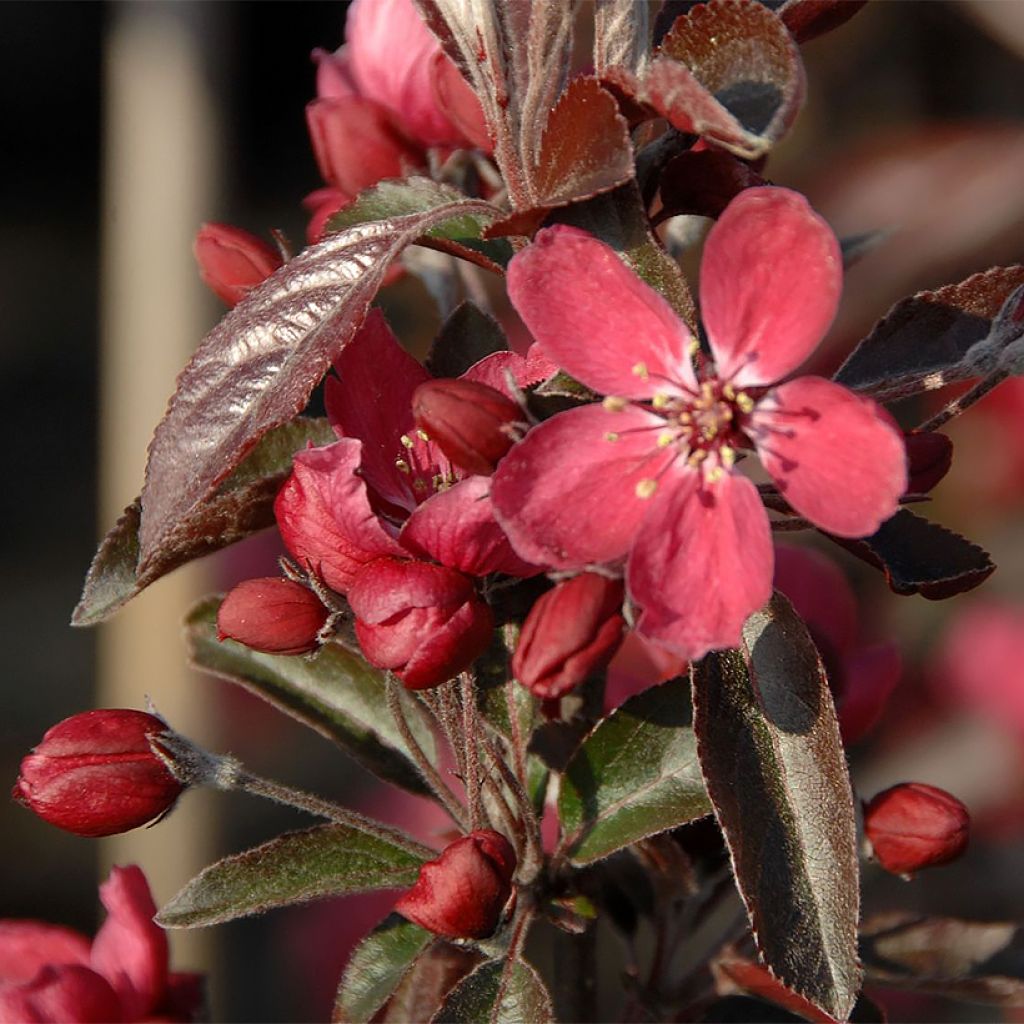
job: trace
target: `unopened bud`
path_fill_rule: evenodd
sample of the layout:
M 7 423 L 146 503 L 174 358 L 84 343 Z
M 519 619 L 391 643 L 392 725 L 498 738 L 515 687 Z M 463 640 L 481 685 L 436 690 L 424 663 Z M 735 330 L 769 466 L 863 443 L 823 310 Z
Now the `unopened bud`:
M 149 737 L 167 730 L 164 722 L 152 715 L 134 710 L 104 709 L 77 714 L 50 728 L 34 751 L 22 760 L 20 773 L 12 792 L 13 798 L 53 825 L 78 835 L 96 837 L 121 833 L 148 823 L 168 811 L 184 789 L 150 748 Z
M 465 379 L 435 379 L 420 385 L 413 394 L 412 409 L 417 426 L 429 435 L 453 463 L 471 474 L 492 475 L 499 461 L 514 444 L 514 425 L 522 421 L 523 413 L 517 404 L 499 391 L 486 385 Z
M 258 237 L 245 230 L 227 224 L 207 223 L 202 226 L 196 237 L 193 248 L 202 279 L 212 291 L 230 307 L 237 305 L 249 290 L 260 284 L 282 265 L 282 257 L 275 249 Z
M 439 685 L 469 667 L 488 647 L 495 623 L 489 606 L 477 596 L 472 580 L 455 570 L 431 563 L 386 557 L 375 560 L 359 572 L 347 594 L 355 619 L 356 636 L 365 657 L 375 666 L 392 670 L 408 689 L 424 689 Z
M 919 783 L 906 783 L 892 787 L 875 796 L 864 809 L 865 832 L 872 847 L 874 856 L 883 868 L 895 874 L 909 875 L 927 867 L 944 864 L 958 857 L 966 848 L 969 836 L 969 813 L 961 802 L 942 789 Z
M 218 640 L 233 639 L 257 651 L 274 654 L 291 655 L 312 651 L 317 647 L 318 635 L 328 619 L 329 612 L 318 597 L 306 587 L 294 581 L 278 577 L 245 580 L 229 592 L 220 606 L 217 616 Z
M 560 697 L 584 681 L 589 674 L 602 668 L 608 663 L 622 642 L 624 622 L 621 612 L 623 597 L 623 582 L 593 573 L 582 573 L 556 585 L 535 603 L 525 621 L 511 665 L 514 677 L 542 700 Z
M 951 440 L 944 434 L 926 431 L 922 432 L 912 431 L 904 435 L 908 464 L 908 493 L 923 494 L 930 492 L 945 476 L 951 467 L 953 448 Z
M 512 881 L 517 861 L 514 850 L 506 838 L 493 830 L 477 830 L 447 846 L 439 857 L 422 865 L 417 883 L 396 902 L 395 910 L 414 923 L 438 935 L 450 938 L 485 938 L 495 931 L 512 891 Z

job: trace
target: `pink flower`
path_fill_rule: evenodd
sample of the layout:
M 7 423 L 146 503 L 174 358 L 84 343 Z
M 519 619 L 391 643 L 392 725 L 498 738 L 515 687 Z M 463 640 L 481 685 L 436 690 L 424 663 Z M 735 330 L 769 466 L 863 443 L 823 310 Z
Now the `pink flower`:
M 733 200 L 708 235 L 701 272 L 702 313 L 711 356 L 694 372 L 697 344 L 665 300 L 632 273 L 611 248 L 584 232 L 564 225 L 546 229 L 509 264 L 508 283 L 511 300 L 546 355 L 606 400 L 562 413 L 539 425 L 506 456 L 493 479 L 492 496 L 499 519 L 521 557 L 565 569 L 625 561 L 627 588 L 640 613 L 638 631 L 688 659 L 737 643 L 744 619 L 770 598 L 773 558 L 769 523 L 757 489 L 736 467 L 745 449 L 754 449 L 783 496 L 798 513 L 829 532 L 848 537 L 867 536 L 895 512 L 907 478 L 902 435 L 878 405 L 822 378 L 808 376 L 769 386 L 802 364 L 833 320 L 841 288 L 841 260 L 835 236 L 800 195 L 781 188 L 749 188 Z
M 145 877 L 137 866 L 114 867 L 108 880 L 100 887 L 100 897 L 109 914 L 93 943 L 73 930 L 40 922 L 23 920 L 0 920 L 0 1021 L 116 1021 L 131 1022 L 157 1018 L 169 1021 L 189 1021 L 197 1018 L 204 1000 L 199 975 L 168 973 L 168 945 L 165 933 L 152 919 L 157 911 Z
M 221 223 L 207 223 L 202 225 L 194 241 L 193 249 L 202 279 L 213 292 L 230 307 L 237 305 L 249 290 L 260 284 L 282 265 L 282 257 L 278 252 L 260 238 L 243 229 Z

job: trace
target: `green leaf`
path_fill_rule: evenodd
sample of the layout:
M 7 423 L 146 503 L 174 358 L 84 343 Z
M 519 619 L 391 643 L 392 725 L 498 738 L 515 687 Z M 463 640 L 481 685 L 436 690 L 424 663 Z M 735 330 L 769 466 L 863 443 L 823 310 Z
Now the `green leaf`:
M 430 795 L 387 708 L 385 676 L 361 657 L 336 643 L 325 644 L 312 656 L 285 656 L 260 653 L 233 641 L 217 639 L 216 614 L 220 599 L 209 598 L 197 604 L 185 621 L 189 658 L 195 667 L 237 684 L 263 698 L 277 708 L 340 745 L 371 772 L 412 792 Z M 434 738 L 417 701 L 404 690 L 401 697 L 412 732 L 429 758 L 436 756 Z
M 739 649 L 712 653 L 691 667 L 698 750 L 707 788 L 731 853 L 737 884 L 747 908 L 758 949 L 770 969 L 784 984 L 835 1018 L 846 1019 L 856 998 L 860 980 L 856 941 L 859 893 L 853 798 L 834 708 L 821 661 L 804 625 L 785 599 L 777 593 L 769 604 L 746 620 Z
M 368 1023 L 393 993 L 414 962 L 433 939 L 434 935 L 396 914 L 391 914 L 366 937 L 355 949 L 344 972 L 336 998 L 332 1020 L 363 1024 Z
M 559 797 L 559 812 L 564 834 L 563 846 L 573 864 L 589 864 L 646 837 L 687 823 L 713 811 L 701 778 L 694 734 L 689 721 L 688 681 L 677 678 L 636 695 L 596 726 L 569 761 Z
M 336 824 L 285 834 L 264 844 L 211 865 L 189 882 L 156 916 L 163 927 L 196 927 L 212 925 L 311 899 L 382 889 L 406 888 L 415 882 L 423 859 L 409 849 L 354 826 Z
M 299 418 L 268 433 L 206 503 L 187 528 L 174 534 L 159 556 L 142 575 L 137 573 L 141 506 L 138 499 L 129 506 L 101 544 L 87 574 L 81 598 L 71 618 L 74 626 L 91 626 L 106 619 L 153 582 L 183 564 L 227 546 L 274 524 L 273 500 L 291 468 L 293 454 L 310 443 L 321 446 L 336 439 L 326 419 Z
M 553 1020 L 552 1008 L 548 994 L 536 971 L 525 961 L 517 960 L 506 968 L 506 960 L 493 960 L 481 964 L 450 993 L 433 1019 L 436 1024 L 544 1024 Z

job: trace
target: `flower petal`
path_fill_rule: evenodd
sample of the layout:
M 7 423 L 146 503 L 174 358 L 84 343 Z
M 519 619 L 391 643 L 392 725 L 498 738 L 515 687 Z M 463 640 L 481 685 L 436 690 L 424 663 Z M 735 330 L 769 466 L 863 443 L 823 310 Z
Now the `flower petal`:
M 507 374 L 510 374 L 515 382 L 521 389 L 544 380 L 556 373 L 559 368 L 544 355 L 539 345 L 532 344 L 525 356 L 509 351 L 494 352 L 473 364 L 460 378 L 488 385 L 510 397 L 515 397 L 509 387 Z
M 783 188 L 761 187 L 744 190 L 733 200 L 711 230 L 706 240 L 700 274 L 700 292 L 702 317 L 720 377 L 738 386 L 773 383 L 798 367 L 817 346 L 834 318 L 842 287 L 842 260 L 837 240 L 828 225 L 810 207 L 802 195 Z
M 906 457 L 902 434 L 881 406 L 830 381 L 816 377 L 802 377 L 768 391 L 751 414 L 749 430 L 765 468 L 774 479 L 781 493 L 794 509 L 822 529 L 842 537 L 867 537 L 896 512 L 907 485 Z
M 414 511 L 400 533 L 399 542 L 411 553 L 435 559 L 443 565 L 476 576 L 497 572 L 523 577 L 534 575 L 541 571 L 541 567 L 528 563 L 516 555 L 506 535 L 496 520 L 490 498 L 490 479 L 482 476 L 471 476 L 446 490 L 434 495 Z
M 676 473 L 644 522 L 629 559 L 626 578 L 631 597 L 641 609 L 637 632 L 691 661 L 712 650 L 737 646 L 745 619 L 769 600 L 772 590 L 773 551 L 768 520 L 756 488 L 749 479 L 737 473 L 728 473 L 710 485 L 695 471 L 688 469 Z
M 574 568 L 614 561 L 626 556 L 639 525 L 652 506 L 649 498 L 637 497 L 636 488 L 641 481 L 656 478 L 675 456 L 669 449 L 657 448 L 657 433 L 665 421 L 632 405 L 614 413 L 596 403 L 558 414 L 536 427 L 504 457 L 491 481 L 491 497 L 497 517 L 518 554 L 531 563 L 559 568 Z
M 680 385 L 695 391 L 696 383 L 689 355 L 691 335 L 664 298 L 642 281 L 611 248 L 583 230 L 559 224 L 539 231 L 531 245 L 512 258 L 508 270 L 508 292 L 514 306 L 545 354 L 574 377 L 600 393 L 647 399 L 660 389 L 679 394 Z
M 45 965 L 70 964 L 89 965 L 90 939 L 69 928 L 31 920 L 0 920 L 0 985 L 27 982 Z
M 117 1021 L 138 1019 L 122 1016 L 122 1006 L 117 994 L 105 978 L 79 963 L 44 967 L 28 982 L 10 986 L 0 986 L 0 1022 L 75 1022 L 79 1024 L 109 1024 Z

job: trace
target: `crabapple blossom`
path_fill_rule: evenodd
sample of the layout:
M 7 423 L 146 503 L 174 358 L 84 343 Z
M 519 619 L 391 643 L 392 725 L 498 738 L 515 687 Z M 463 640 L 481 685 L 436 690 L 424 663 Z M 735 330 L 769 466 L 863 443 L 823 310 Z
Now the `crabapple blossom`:
M 536 427 L 506 455 L 493 479 L 492 498 L 499 519 L 522 558 L 566 570 L 624 561 L 628 594 L 639 610 L 638 631 L 688 659 L 738 643 L 742 622 L 770 597 L 773 559 L 769 522 L 756 485 L 738 469 L 746 451 L 753 449 L 789 506 L 819 527 L 842 537 L 866 537 L 895 512 L 908 480 L 902 436 L 881 406 L 821 377 L 807 376 L 775 385 L 809 357 L 833 319 L 841 288 L 841 260 L 836 237 L 800 195 L 784 188 L 748 188 L 732 201 L 707 237 L 701 271 L 702 315 L 711 357 L 693 366 L 700 345 L 664 299 L 629 270 L 610 247 L 580 229 L 562 225 L 546 228 L 510 262 L 507 282 L 512 302 L 546 355 L 605 399 L 561 413 Z

